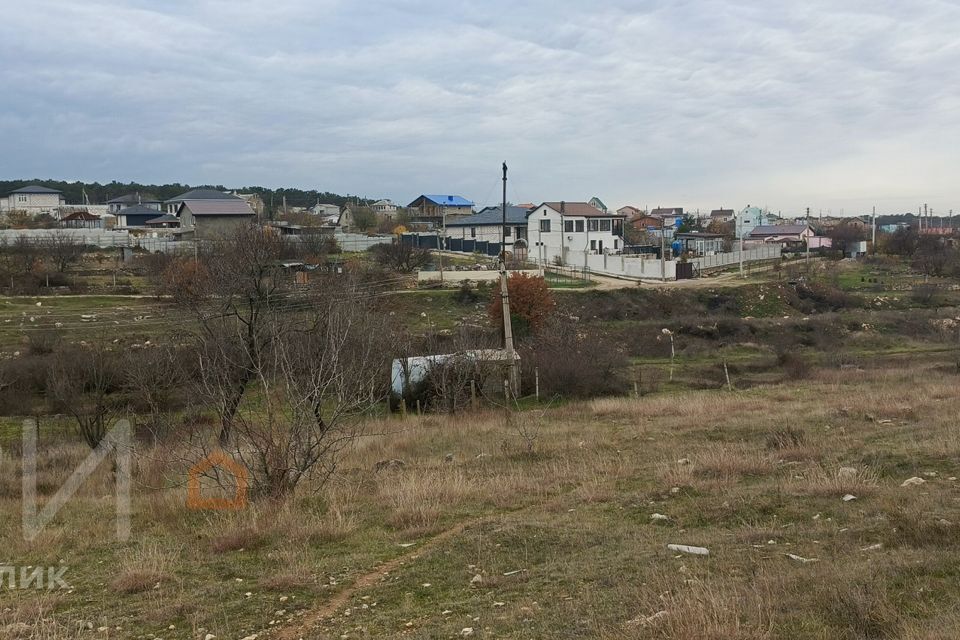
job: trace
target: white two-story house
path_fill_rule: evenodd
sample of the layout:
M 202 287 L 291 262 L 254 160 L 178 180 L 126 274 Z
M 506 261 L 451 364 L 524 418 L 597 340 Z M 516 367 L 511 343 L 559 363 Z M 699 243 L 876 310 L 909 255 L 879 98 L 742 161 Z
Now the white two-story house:
M 32 215 L 46 213 L 55 214 L 59 207 L 64 206 L 65 200 L 62 191 L 37 185 L 29 185 L 13 191 L 0 199 L 0 211 L 22 211 Z
M 605 213 L 586 202 L 544 202 L 532 210 L 527 216 L 527 230 L 529 245 L 529 260 L 548 264 L 562 260 L 564 264 L 575 266 L 583 264 L 587 254 L 619 254 L 623 247 L 623 231 L 624 215 L 616 213 Z

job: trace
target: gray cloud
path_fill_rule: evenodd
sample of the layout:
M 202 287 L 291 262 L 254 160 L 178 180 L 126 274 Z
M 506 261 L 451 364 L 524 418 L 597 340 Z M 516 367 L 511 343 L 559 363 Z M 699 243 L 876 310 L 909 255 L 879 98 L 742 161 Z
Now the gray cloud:
M 0 0 L 0 82 L 4 88 L 0 124 L 3 140 L 2 175 L 301 186 L 408 199 L 422 192 L 459 192 L 480 202 L 495 200 L 498 163 L 505 158 L 512 167 L 511 199 L 524 200 L 605 198 L 606 202 L 701 207 L 764 204 L 790 212 L 805 206 L 846 211 L 911 209 L 924 200 L 941 211 L 960 206 L 955 183 L 960 75 L 960 8 L 943 0 L 782 3 L 706 0 L 615 0 L 594 8 L 572 0 L 505 2 L 247 0 L 135 1 Z

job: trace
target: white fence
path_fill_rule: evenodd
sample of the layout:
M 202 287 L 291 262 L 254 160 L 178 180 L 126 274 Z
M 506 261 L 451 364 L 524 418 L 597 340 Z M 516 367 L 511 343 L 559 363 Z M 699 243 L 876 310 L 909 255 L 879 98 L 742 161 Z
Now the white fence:
M 391 244 L 395 238 L 393 235 L 387 235 L 369 236 L 361 234 L 345 233 L 338 233 L 333 234 L 334 238 L 343 251 L 349 251 L 353 252 L 364 251 L 374 246 L 381 244 Z
M 39 244 L 47 242 L 56 237 L 70 237 L 85 245 L 96 246 L 101 248 L 116 247 L 131 247 L 130 235 L 125 231 L 98 229 L 76 229 L 66 228 L 64 229 L 12 229 L 0 230 L 0 243 L 13 244 L 21 238 L 30 243 Z
M 134 237 L 131 238 L 132 245 L 154 253 L 160 252 L 165 253 L 193 253 L 196 249 L 196 243 L 192 240 L 175 240 L 163 237 Z
M 443 281 L 447 283 L 454 283 L 458 284 L 467 281 L 493 281 L 499 278 L 499 271 L 495 270 L 488 270 L 484 271 L 476 270 L 465 271 L 445 270 L 443 273 Z M 418 282 L 429 281 L 439 281 L 441 278 L 439 271 L 420 271 L 418 274 Z M 540 270 L 513 270 L 509 273 L 522 273 L 529 276 L 535 276 L 540 275 Z
M 596 274 L 635 279 L 672 280 L 676 278 L 676 261 L 672 260 L 661 261 L 654 255 L 599 255 L 586 252 L 573 252 L 567 251 L 565 262 L 567 266 L 586 269 Z M 738 264 L 741 258 L 738 251 L 689 259 L 699 271 Z M 745 263 L 781 258 L 782 252 L 780 245 L 767 245 L 743 250 L 743 260 Z
M 589 272 L 603 275 L 633 279 L 676 279 L 676 262 L 668 260 L 661 263 L 660 259 L 652 255 L 595 254 L 581 251 L 567 251 L 565 265 L 569 267 L 580 269 L 586 268 Z
M 700 270 L 729 266 L 740 263 L 740 251 L 731 251 L 733 252 L 723 253 L 695 258 L 689 260 Z M 771 244 L 743 250 L 743 260 L 745 263 L 749 262 L 772 259 L 779 259 L 782 255 L 782 247 L 778 244 Z

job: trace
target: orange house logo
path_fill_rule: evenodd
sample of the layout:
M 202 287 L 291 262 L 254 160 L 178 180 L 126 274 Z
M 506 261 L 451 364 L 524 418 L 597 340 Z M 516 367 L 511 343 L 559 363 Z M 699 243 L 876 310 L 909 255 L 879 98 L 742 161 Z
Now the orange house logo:
M 245 508 L 247 504 L 248 472 L 245 466 L 236 461 L 221 450 L 216 450 L 208 455 L 192 467 L 188 472 L 188 484 L 187 507 L 192 510 L 237 510 Z M 203 498 L 201 488 L 201 477 L 213 469 L 222 469 L 233 475 L 236 483 L 236 490 L 233 498 L 215 497 Z

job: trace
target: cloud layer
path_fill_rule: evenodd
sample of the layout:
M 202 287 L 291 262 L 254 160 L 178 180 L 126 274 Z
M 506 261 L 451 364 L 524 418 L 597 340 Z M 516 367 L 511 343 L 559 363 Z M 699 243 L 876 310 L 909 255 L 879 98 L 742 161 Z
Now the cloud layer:
M 759 204 L 794 214 L 806 206 L 847 212 L 912 210 L 925 201 L 941 213 L 960 206 L 957 141 L 960 127 L 960 7 L 941 0 L 782 3 L 708 0 L 611 0 L 597 7 L 571 0 L 513 2 L 290 0 L 93 0 L 34 0 L 29 3 L 0 0 L 0 81 L 2 87 L 0 174 L 9 177 L 49 177 L 301 186 L 409 200 L 423 192 L 457 192 L 484 204 L 498 199 L 498 164 L 506 158 L 512 169 L 509 197 L 516 201 L 602 197 L 607 203 L 712 208 Z

